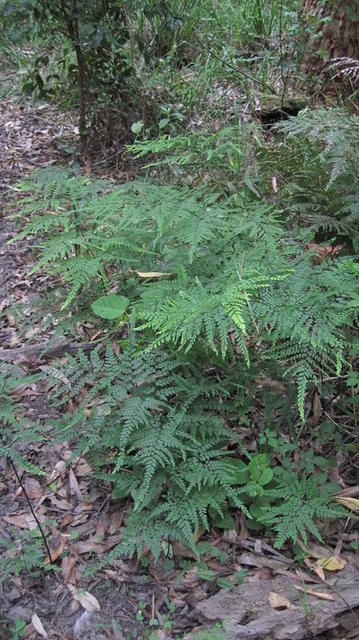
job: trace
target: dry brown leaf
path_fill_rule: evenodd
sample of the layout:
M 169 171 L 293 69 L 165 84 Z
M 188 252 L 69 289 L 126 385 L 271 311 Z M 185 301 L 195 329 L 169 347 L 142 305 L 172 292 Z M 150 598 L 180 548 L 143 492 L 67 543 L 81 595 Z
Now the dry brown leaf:
M 312 571 L 321 579 L 319 580 L 325 581 L 325 575 L 323 567 L 319 566 L 308 558 L 305 558 L 304 561 L 305 565 Z
M 354 485 L 356 486 L 347 487 L 347 488 L 342 490 L 339 495 L 338 497 L 353 497 L 359 495 L 359 485 Z
M 92 618 L 93 616 L 91 612 L 84 611 L 80 617 L 76 620 L 73 631 L 73 639 L 78 640 L 79 638 L 90 637 L 92 636 L 91 632 L 92 626 Z
M 72 524 L 74 519 L 72 515 L 70 514 L 66 514 L 59 523 L 58 528 L 61 529 L 65 528 L 68 525 Z
M 80 541 L 75 545 L 77 553 L 81 555 L 93 552 L 97 554 L 102 554 L 106 551 L 106 547 L 104 542 L 98 542 L 91 540 L 93 541 Z
M 65 556 L 62 560 L 62 570 L 65 584 L 71 583 L 75 585 L 76 581 L 82 576 L 76 567 L 76 559 L 68 556 Z
M 231 544 L 234 544 L 239 542 L 239 536 L 236 530 L 232 529 L 230 530 L 224 530 L 221 536 L 221 540 L 222 540 Z M 241 541 L 246 540 L 246 538 L 242 538 Z
M 301 586 L 293 585 L 295 589 L 304 593 L 307 595 L 310 595 L 319 599 L 325 600 L 328 601 L 335 601 L 335 597 L 331 594 L 330 594 L 323 592 L 314 591 L 311 587 L 309 587 L 305 589 Z
M 317 565 L 326 570 L 331 571 L 338 571 L 344 568 L 347 563 L 345 559 L 339 556 L 331 556 L 329 557 L 325 557 L 321 558 L 316 561 L 316 565 Z
M 280 382 L 280 381 L 272 379 L 268 377 L 263 377 L 265 378 L 258 378 L 255 380 L 256 384 L 260 387 L 265 387 L 267 386 L 272 387 L 276 389 L 281 392 L 285 392 L 285 385 Z
M 56 463 L 55 467 L 49 476 L 46 481 L 46 485 L 51 483 L 56 479 L 63 474 L 66 468 L 66 463 L 64 460 L 60 460 L 60 461 Z
M 200 579 L 198 576 L 198 567 L 194 566 L 188 571 L 184 575 L 178 582 L 176 580 L 176 588 L 181 591 L 183 590 L 188 591 L 193 591 L 196 587 L 200 581 Z
M 244 553 L 239 556 L 238 560 L 239 564 L 236 566 L 236 570 L 239 571 L 244 567 L 239 566 L 241 565 L 252 566 L 260 568 L 265 567 L 269 568 L 275 573 L 280 573 L 285 572 L 287 575 L 288 565 L 291 563 L 285 563 L 278 559 L 262 555 L 263 556 L 257 556 L 254 554 Z
M 75 511 L 76 515 L 78 513 L 80 514 L 84 512 L 90 512 L 96 510 L 95 504 L 93 503 L 82 503 L 84 504 L 80 504 L 75 507 Z M 93 497 L 95 497 L 95 494 L 93 494 Z
M 31 514 L 23 513 L 23 514 L 4 516 L 3 520 L 9 524 L 22 528 L 32 530 L 36 529 L 38 525 L 36 521 Z M 44 520 L 41 516 L 40 521 Z
M 189 549 L 184 545 L 180 542 L 174 541 L 172 547 L 173 549 L 173 553 L 174 557 L 178 557 L 195 559 L 196 556 L 195 556 L 194 552 Z
M 316 559 L 322 558 L 323 557 L 332 555 L 332 551 L 330 547 L 313 542 L 309 542 L 305 545 L 302 541 L 298 540 L 298 545 L 310 556 Z
M 39 396 L 42 394 L 41 393 L 37 391 L 30 386 L 26 384 L 21 384 L 11 391 L 11 396 L 16 397 L 34 397 Z
M 108 530 L 108 533 L 111 535 L 117 533 L 121 527 L 123 522 L 124 517 L 124 513 L 121 513 L 120 511 L 116 511 L 111 514 L 110 523 Z
M 68 475 L 69 480 L 69 484 L 70 494 L 72 495 L 76 495 L 82 503 L 83 499 L 83 496 L 79 486 L 78 482 L 74 473 L 72 469 L 70 467 L 69 472 L 69 477 Z
M 244 514 L 241 514 L 239 521 L 240 529 L 238 536 L 240 542 L 241 541 L 246 540 L 249 536 L 249 532 L 246 525 L 246 519 Z
M 37 499 L 41 497 L 43 493 L 43 491 L 39 481 L 33 478 L 26 478 L 25 483 L 25 488 L 27 495 L 30 499 Z
M 48 555 L 46 557 L 43 564 L 47 564 L 56 562 L 64 550 L 66 546 L 66 538 L 60 534 L 59 533 L 56 537 L 56 541 L 55 546 L 50 545 L 51 559 L 50 559 Z
M 100 611 L 100 605 L 96 597 L 87 591 L 80 589 L 76 589 L 72 584 L 67 584 L 68 588 L 72 595 L 73 599 L 80 603 L 81 605 L 86 611 L 91 612 Z
M 63 499 L 58 499 L 55 495 L 51 495 L 50 498 L 51 504 L 55 506 L 62 511 L 65 510 L 71 510 L 74 508 L 73 507 L 67 500 Z
M 40 619 L 36 613 L 34 613 L 31 618 L 31 621 L 32 625 L 39 635 L 46 639 L 48 638 L 48 635 L 44 628 L 42 623 Z
M 202 526 L 196 533 L 193 537 L 194 538 L 194 542 L 197 543 L 204 534 L 206 531 Z
M 76 473 L 77 477 L 87 476 L 91 476 L 93 472 L 90 466 L 85 460 L 82 459 L 81 458 L 76 467 Z
M 118 572 L 117 571 L 109 570 L 104 570 L 104 572 L 118 587 L 122 587 L 123 581 L 126 580 L 127 575 L 120 576 Z
M 93 342 L 98 336 L 103 334 L 105 333 L 103 329 L 99 329 L 101 330 L 97 330 L 95 333 L 90 336 L 89 342 Z
M 70 607 L 72 613 L 76 613 L 80 608 L 81 606 L 79 602 L 75 600 L 72 600 Z
M 139 277 L 143 278 L 147 278 L 154 279 L 165 276 L 170 276 L 174 274 L 171 272 L 141 272 L 136 270 L 135 272 Z
M 336 502 L 337 502 L 353 512 L 359 513 L 359 499 L 354 498 L 350 497 L 339 496 L 335 497 Z
M 274 609 L 296 609 L 297 607 L 289 601 L 286 597 L 279 594 L 275 592 L 269 592 L 268 598 L 270 607 Z

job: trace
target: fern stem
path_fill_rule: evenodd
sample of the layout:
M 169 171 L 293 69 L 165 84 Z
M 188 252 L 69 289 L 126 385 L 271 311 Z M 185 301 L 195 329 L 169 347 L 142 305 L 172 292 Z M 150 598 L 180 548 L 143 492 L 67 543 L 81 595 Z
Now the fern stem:
M 251 317 L 254 326 L 258 335 L 260 334 L 260 332 L 258 326 L 254 317 L 252 309 L 250 304 L 249 297 L 247 291 L 243 287 L 243 291 L 246 297 L 246 301 Z M 243 285 L 243 281 L 237 265 L 235 262 L 235 266 L 237 274 L 237 275 L 242 285 Z M 242 269 L 242 264 L 241 267 Z

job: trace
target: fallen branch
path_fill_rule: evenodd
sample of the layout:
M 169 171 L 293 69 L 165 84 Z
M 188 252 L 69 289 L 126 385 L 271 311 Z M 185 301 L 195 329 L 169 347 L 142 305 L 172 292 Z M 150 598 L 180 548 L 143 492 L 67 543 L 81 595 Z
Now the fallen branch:
M 63 337 L 55 341 L 48 340 L 35 345 L 21 347 L 13 349 L 0 349 L 0 361 L 4 361 L 13 363 L 34 362 L 60 357 L 67 353 L 74 354 L 80 349 L 86 352 L 90 351 L 96 347 L 98 343 L 74 343 L 70 342 Z

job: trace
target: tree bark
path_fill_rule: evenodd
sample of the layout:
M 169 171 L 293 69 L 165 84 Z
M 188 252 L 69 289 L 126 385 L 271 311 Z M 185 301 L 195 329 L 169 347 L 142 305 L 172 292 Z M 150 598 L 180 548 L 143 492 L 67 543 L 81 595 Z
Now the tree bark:
M 346 57 L 359 60 L 359 0 L 303 0 L 301 14 L 303 21 L 309 26 L 313 17 L 317 19 L 318 23 L 311 35 L 303 63 L 303 70 L 307 72 L 320 70 L 326 62 L 332 59 Z
M 64 18 L 68 31 L 69 36 L 76 55 L 78 74 L 79 108 L 79 132 L 82 156 L 85 157 L 86 151 L 86 114 L 87 92 L 87 87 L 86 66 L 80 41 L 79 34 L 78 13 L 77 0 L 71 0 L 71 14 L 69 14 L 66 8 L 65 0 L 60 0 Z

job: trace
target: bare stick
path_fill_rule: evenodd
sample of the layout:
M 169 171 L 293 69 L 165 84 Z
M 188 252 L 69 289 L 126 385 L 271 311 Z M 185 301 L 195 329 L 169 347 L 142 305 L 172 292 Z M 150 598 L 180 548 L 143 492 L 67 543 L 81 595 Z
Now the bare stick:
M 30 500 L 27 493 L 24 485 L 14 464 L 11 458 L 8 458 L 13 469 L 15 473 L 17 479 L 24 494 L 29 507 L 36 523 L 38 527 L 46 549 L 50 563 L 52 563 L 52 559 L 50 549 L 47 541 L 46 536 L 40 522 L 35 513 Z

